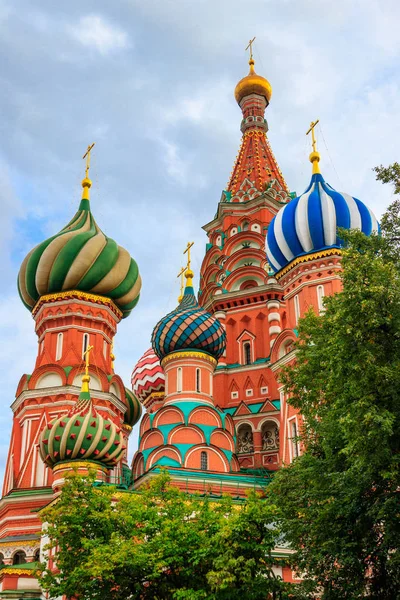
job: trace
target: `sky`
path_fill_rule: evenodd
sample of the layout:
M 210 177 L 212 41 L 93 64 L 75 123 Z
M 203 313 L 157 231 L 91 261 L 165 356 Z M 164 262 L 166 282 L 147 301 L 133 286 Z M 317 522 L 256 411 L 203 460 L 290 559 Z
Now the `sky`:
M 129 251 L 137 262 L 144 282 L 140 302 L 128 319 L 121 322 L 115 341 L 115 369 L 129 386 L 132 367 L 149 346 L 151 331 L 159 318 L 175 307 L 180 288 L 176 276 L 184 261 L 182 253 L 188 241 L 195 241 L 192 266 L 197 276 L 207 241 L 202 226 L 213 218 L 239 148 L 241 112 L 232 95 L 235 85 L 248 71 L 246 45 L 256 35 L 254 54 L 256 71 L 270 81 L 274 92 L 266 114 L 271 145 L 290 189 L 302 194 L 310 179 L 310 140 L 305 135 L 311 121 L 319 117 L 321 125 L 316 128 L 323 176 L 335 188 L 361 199 L 380 217 L 393 198 L 391 188 L 376 182 L 372 167 L 399 161 L 400 117 L 400 3 L 395 0 L 203 0 L 70 0 L 66 3 L 44 0 L 34 3 L 27 0 L 0 0 L 0 270 L 0 370 L 2 389 L 0 400 L 0 477 L 6 459 L 12 420 L 11 406 L 21 374 L 32 372 L 38 347 L 33 320 L 18 298 L 16 278 L 22 260 L 34 245 L 58 231 L 71 219 L 79 204 L 84 167 L 82 156 L 89 143 L 95 142 L 90 170 L 92 211 L 101 229 Z M 136 448 L 135 433 L 131 437 L 130 456 Z

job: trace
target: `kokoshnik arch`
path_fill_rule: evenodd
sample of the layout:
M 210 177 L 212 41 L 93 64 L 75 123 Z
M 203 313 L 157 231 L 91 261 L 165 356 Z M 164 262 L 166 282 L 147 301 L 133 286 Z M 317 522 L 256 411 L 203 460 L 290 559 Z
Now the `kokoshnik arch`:
M 375 217 L 365 204 L 348 194 L 335 191 L 322 177 L 312 122 L 311 181 L 301 196 L 291 193 L 270 147 L 265 112 L 273 95 L 270 83 L 256 72 L 250 44 L 249 72 L 235 87 L 235 98 L 242 112 L 242 141 L 226 188 L 222 192 L 215 217 L 204 226 L 208 239 L 200 274 L 200 286 L 196 298 L 190 261 L 190 243 L 185 251 L 188 263 L 178 275 L 186 278 L 176 308 L 155 324 L 150 345 L 133 369 L 131 391 L 114 371 L 113 339 L 120 321 L 129 316 L 139 299 L 141 280 L 136 262 L 127 251 L 101 231 L 91 211 L 89 170 L 92 145 L 85 154 L 86 172 L 78 211 L 61 231 L 33 248 L 21 265 L 17 283 L 21 299 L 32 315 L 38 340 L 38 353 L 33 371 L 21 377 L 12 406 L 13 425 L 0 507 L 0 598 L 34 598 L 41 594 L 33 572 L 40 553 L 41 523 L 37 512 L 59 494 L 66 473 L 76 467 L 81 474 L 94 467 L 99 481 L 117 483 L 121 489 L 138 489 L 163 468 L 168 470 L 174 484 L 189 492 L 229 493 L 241 499 L 249 488 L 264 489 L 272 472 L 292 460 L 302 451 L 297 439 L 302 417 L 289 405 L 278 381 L 281 368 L 293 361 L 298 320 L 310 306 L 322 312 L 324 297 L 340 291 L 341 243 L 336 228 L 357 228 L 368 235 L 380 230 Z M 130 430 L 141 417 L 139 444 L 130 467 L 126 459 Z M 285 581 L 294 579 L 290 570 L 277 567 Z

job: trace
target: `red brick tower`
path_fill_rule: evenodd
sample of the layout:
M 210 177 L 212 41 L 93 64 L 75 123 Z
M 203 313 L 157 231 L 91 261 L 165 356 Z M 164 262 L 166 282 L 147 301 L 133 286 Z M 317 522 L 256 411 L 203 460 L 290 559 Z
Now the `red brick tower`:
M 85 452 L 97 435 L 88 429 L 85 433 L 85 443 L 78 447 L 75 443 L 76 432 L 68 432 L 72 449 L 57 449 L 58 437 L 52 442 L 53 462 L 59 462 L 57 476 L 54 480 L 53 470 L 42 461 L 39 452 L 40 435 L 52 421 L 66 414 L 74 407 L 79 396 L 85 364 L 84 353 L 91 347 L 90 394 L 99 421 L 108 423 L 119 446 L 125 448 L 133 424 L 139 419 L 141 410 L 139 402 L 114 371 L 112 346 L 118 323 L 129 313 L 138 301 L 141 282 L 137 267 L 129 253 L 103 234 L 97 225 L 90 210 L 89 189 L 91 184 L 87 172 L 83 184 L 83 196 L 77 213 L 63 230 L 31 251 L 21 266 L 18 283 L 21 299 L 32 313 L 38 338 L 38 354 L 32 374 L 22 376 L 12 405 L 13 425 L 0 508 L 0 557 L 6 566 L 0 571 L 1 597 L 35 598 L 39 596 L 36 579 L 32 575 L 34 563 L 38 558 L 41 524 L 36 511 L 52 500 L 62 480 L 59 475 L 73 465 L 79 467 L 89 458 L 103 473 L 106 479 L 129 484 L 130 474 L 126 448 L 118 462 L 104 466 L 96 460 L 96 454 Z M 107 450 L 100 455 L 107 461 Z

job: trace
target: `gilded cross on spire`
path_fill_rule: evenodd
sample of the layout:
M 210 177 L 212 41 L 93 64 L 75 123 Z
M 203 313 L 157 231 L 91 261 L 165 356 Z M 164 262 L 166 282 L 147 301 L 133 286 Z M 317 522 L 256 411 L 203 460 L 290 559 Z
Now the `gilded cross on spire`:
M 181 302 L 183 298 L 184 284 L 184 279 L 183 281 L 184 274 L 187 268 L 188 267 L 182 267 L 180 271 L 177 276 L 177 278 L 181 277 L 180 284 L 180 295 L 178 298 L 178 303 L 180 303 Z
M 194 275 L 192 270 L 191 269 L 191 261 L 190 250 L 194 244 L 194 242 L 188 242 L 187 246 L 183 253 L 188 255 L 187 260 L 187 265 L 185 275 L 187 281 L 186 285 L 189 287 L 192 287 L 192 280 Z
M 90 154 L 95 144 L 96 143 L 91 143 L 93 144 L 89 145 L 85 153 L 82 158 L 86 160 L 85 177 L 82 182 L 83 192 L 82 199 L 87 200 L 89 200 L 89 190 L 91 186 L 91 180 L 89 179 L 90 159 Z
M 253 39 L 249 40 L 249 42 L 246 48 L 245 47 L 245 51 L 249 50 L 250 52 L 250 61 L 253 60 L 253 55 L 252 46 L 256 38 L 255 36 Z
M 90 354 L 91 350 L 93 350 L 93 346 L 89 345 L 83 354 L 83 358 L 85 359 L 85 373 L 83 377 L 82 378 L 82 383 L 81 392 L 89 392 L 89 384 L 90 378 L 89 374 Z
M 311 131 L 312 139 L 312 151 L 309 157 L 309 159 L 313 166 L 313 174 L 317 174 L 320 173 L 319 165 L 320 155 L 316 148 L 316 142 L 315 133 L 314 129 L 319 122 L 319 118 L 315 122 L 311 122 L 310 126 L 306 134 L 307 136 Z

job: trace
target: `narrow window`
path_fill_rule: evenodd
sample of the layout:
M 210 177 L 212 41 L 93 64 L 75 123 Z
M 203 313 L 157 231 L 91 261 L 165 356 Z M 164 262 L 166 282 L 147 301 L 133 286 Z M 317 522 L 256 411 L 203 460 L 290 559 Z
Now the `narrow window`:
M 211 397 L 213 394 L 213 375 L 214 374 L 210 373 L 210 386 L 209 393 Z
M 251 364 L 251 347 L 249 342 L 245 342 L 243 346 L 244 354 L 244 364 L 248 365 Z
M 182 368 L 180 367 L 178 367 L 177 372 L 177 392 L 181 392 L 182 390 Z
M 63 342 L 63 333 L 58 333 L 57 339 L 56 350 L 56 361 L 60 360 L 62 356 Z
M 297 430 L 297 426 L 296 421 L 292 421 L 292 441 L 293 457 L 297 457 L 299 456 L 299 452 L 297 436 L 298 435 Z
M 319 285 L 318 284 L 317 289 L 318 309 L 320 314 L 321 313 L 324 312 L 324 297 L 325 295 L 324 290 L 324 286 L 323 285 Z
M 107 343 L 105 339 L 103 342 L 103 355 L 106 360 L 107 357 Z
M 201 390 L 201 376 L 200 369 L 198 368 L 196 368 L 196 392 L 200 392 Z
M 248 222 L 244 222 L 243 225 L 243 231 L 248 231 L 249 227 L 249 223 Z
M 208 459 L 207 452 L 203 451 L 201 453 L 201 470 L 208 470 Z
M 13 565 L 17 565 L 26 563 L 26 555 L 24 551 L 19 551 L 15 553 L 13 557 Z
M 294 302 L 295 318 L 295 322 L 297 326 L 300 316 L 300 311 L 299 298 L 297 294 L 295 297 L 294 295 Z
M 85 333 L 83 336 L 82 353 L 82 357 L 84 357 L 84 353 L 85 353 L 89 345 L 89 334 Z

